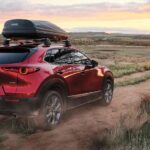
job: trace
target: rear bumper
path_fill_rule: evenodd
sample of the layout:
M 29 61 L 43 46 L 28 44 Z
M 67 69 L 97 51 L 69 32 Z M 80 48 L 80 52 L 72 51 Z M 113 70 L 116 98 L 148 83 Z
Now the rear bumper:
M 0 114 L 5 115 L 23 116 L 32 115 L 37 115 L 38 113 L 39 107 L 38 103 L 38 99 L 37 97 L 24 99 L 20 99 L 17 101 L 7 101 L 5 97 L 0 97 Z

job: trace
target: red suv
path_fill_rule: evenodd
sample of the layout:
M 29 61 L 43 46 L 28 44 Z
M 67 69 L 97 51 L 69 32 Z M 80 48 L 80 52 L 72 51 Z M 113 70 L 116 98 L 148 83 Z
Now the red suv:
M 0 47 L 0 114 L 13 115 L 29 115 L 36 116 L 37 120 L 39 126 L 45 129 L 50 129 L 56 126 L 60 121 L 64 112 L 69 109 L 87 103 L 98 100 L 102 102 L 106 105 L 110 104 L 113 94 L 114 80 L 113 75 L 107 67 L 99 66 L 97 62 L 88 58 L 88 57 L 76 49 L 72 48 L 67 40 L 69 35 L 63 30 L 57 26 L 46 21 L 39 21 L 33 20 L 16 19 L 14 20 L 10 20 L 5 23 L 2 34 L 6 39 L 4 42 L 4 46 Z M 65 46 L 51 45 L 51 41 L 57 42 L 65 40 Z M 10 40 L 13 41 L 19 42 L 18 46 L 14 46 L 10 45 Z
M 43 128 L 48 129 L 55 127 L 60 121 L 64 112 L 68 109 L 87 103 L 98 100 L 107 106 L 112 101 L 114 82 L 113 73 L 106 67 L 102 66 L 98 66 L 97 62 L 88 58 L 87 56 L 78 50 L 71 47 L 67 47 L 55 45 L 51 45 L 50 47 L 40 46 L 25 46 L 16 46 L 0 47 L 0 104 L 0 113 L 8 115 L 35 115 L 39 118 L 39 123 Z

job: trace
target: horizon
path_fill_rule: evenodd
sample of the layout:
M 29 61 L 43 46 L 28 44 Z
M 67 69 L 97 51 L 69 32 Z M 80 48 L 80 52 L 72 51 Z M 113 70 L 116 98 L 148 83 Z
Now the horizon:
M 59 26 L 64 29 L 68 32 L 100 32 L 113 33 L 136 34 L 150 34 L 150 25 L 149 27 L 150 22 L 149 17 L 150 19 L 150 0 L 122 0 L 120 3 L 115 0 L 93 0 L 92 2 L 89 0 L 74 0 L 71 1 L 67 0 L 62 0 L 61 3 L 57 0 L 50 0 L 52 1 L 46 0 L 45 1 L 39 0 L 23 0 L 25 1 L 18 0 L 14 1 L 12 0 L 8 0 L 4 1 L 0 0 L 1 3 L 0 8 L 0 13 L 2 14 L 0 20 L 0 32 L 1 32 L 5 21 L 7 20 L 19 18 L 25 19 L 38 20 L 46 20 L 51 22 Z

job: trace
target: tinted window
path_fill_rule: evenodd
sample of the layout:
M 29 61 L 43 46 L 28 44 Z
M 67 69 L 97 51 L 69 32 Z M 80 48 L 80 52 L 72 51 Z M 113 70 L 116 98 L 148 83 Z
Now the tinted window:
M 71 53 L 73 52 L 69 51 L 66 51 L 62 52 L 57 58 L 56 56 L 55 63 L 68 64 L 72 64 L 73 62 L 72 63 L 72 58 Z
M 71 51 L 63 49 L 52 49 L 54 50 L 49 50 L 46 55 L 45 57 L 45 61 L 52 63 L 58 63 L 62 64 L 69 63 L 69 60 L 67 59 L 70 59 L 70 55 Z
M 77 51 L 73 50 L 58 49 L 54 49 L 49 51 L 48 51 L 45 58 L 45 61 L 52 63 L 65 64 L 86 64 L 87 60 L 89 60 L 85 55 Z
M 73 52 L 71 53 L 72 61 L 73 63 L 78 64 L 84 64 L 84 61 L 88 59 L 86 56 L 79 52 Z
M 0 51 L 0 64 L 5 64 L 18 63 L 24 61 L 22 60 L 26 60 L 24 59 L 28 56 L 29 52 L 21 52 L 7 51 Z

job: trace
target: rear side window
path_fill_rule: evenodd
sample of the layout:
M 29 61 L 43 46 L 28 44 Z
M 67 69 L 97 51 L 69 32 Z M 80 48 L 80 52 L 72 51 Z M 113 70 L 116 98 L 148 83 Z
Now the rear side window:
M 17 63 L 21 62 L 25 60 L 29 54 L 29 51 L 21 51 L 7 50 L 0 50 L 0 64 L 8 64 Z
M 45 61 L 50 62 L 48 63 L 64 64 L 79 64 L 86 65 L 90 61 L 88 57 L 87 57 L 83 54 L 77 51 L 72 49 L 68 50 L 67 48 L 67 50 L 63 49 L 54 49 L 49 51 L 48 51 L 45 57 Z
M 54 50 L 49 50 L 46 55 L 45 57 L 45 61 L 49 62 L 49 63 L 64 64 L 71 64 L 72 63 L 71 60 L 71 53 L 72 51 L 71 50 L 61 49 L 52 49 Z

